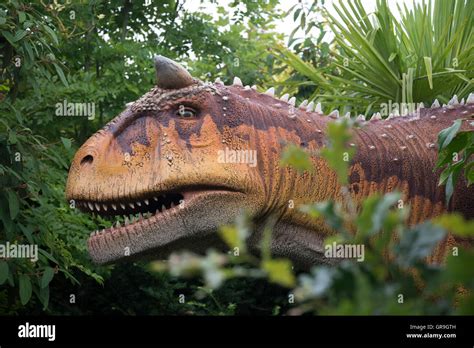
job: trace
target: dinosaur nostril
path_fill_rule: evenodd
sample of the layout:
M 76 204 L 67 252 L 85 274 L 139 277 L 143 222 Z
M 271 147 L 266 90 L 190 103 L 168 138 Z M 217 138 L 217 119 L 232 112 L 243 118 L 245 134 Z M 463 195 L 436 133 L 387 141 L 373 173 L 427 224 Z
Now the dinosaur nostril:
M 93 156 L 89 155 L 86 156 L 82 159 L 80 163 L 81 165 L 85 165 L 86 163 L 88 164 L 92 164 L 93 160 Z

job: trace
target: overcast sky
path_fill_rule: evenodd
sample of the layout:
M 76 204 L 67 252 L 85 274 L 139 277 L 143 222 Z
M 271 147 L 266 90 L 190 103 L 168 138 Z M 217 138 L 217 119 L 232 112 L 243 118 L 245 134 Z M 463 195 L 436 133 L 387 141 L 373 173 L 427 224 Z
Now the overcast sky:
M 204 8 L 207 13 L 216 15 L 216 6 L 208 3 L 202 5 L 200 1 L 192 0 L 194 1 L 188 1 L 184 4 L 187 11 L 194 11 L 200 8 Z M 281 23 L 277 23 L 277 31 L 279 31 L 287 36 L 289 36 L 291 32 L 295 27 L 292 16 L 287 16 Z M 409 9 L 413 8 L 413 0 L 388 0 L 389 6 L 395 16 L 399 19 L 397 4 L 402 8 L 405 4 Z M 287 11 L 295 4 L 299 2 L 298 0 L 281 0 L 279 6 L 283 11 Z M 367 11 L 373 11 L 376 7 L 376 0 L 361 0 L 362 4 Z M 337 17 L 337 13 L 334 9 L 334 0 L 325 0 L 325 8 L 332 14 Z M 232 0 L 217 0 L 217 3 L 223 7 Z M 306 3 L 311 3 L 311 1 L 303 0 Z M 418 3 L 421 0 L 414 0 Z M 343 0 L 347 2 L 352 0 Z

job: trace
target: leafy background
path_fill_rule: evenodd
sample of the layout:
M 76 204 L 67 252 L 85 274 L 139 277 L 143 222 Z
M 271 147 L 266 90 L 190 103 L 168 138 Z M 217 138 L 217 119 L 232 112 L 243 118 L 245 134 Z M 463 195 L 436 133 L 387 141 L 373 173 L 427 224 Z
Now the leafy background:
M 208 81 L 218 77 L 228 83 L 237 75 L 247 84 L 256 84 L 260 91 L 274 85 L 279 93 L 292 92 L 298 100 L 319 98 L 327 112 L 334 107 L 369 116 L 388 100 L 431 103 L 436 97 L 444 104 L 455 94 L 466 99 L 473 86 L 473 2 L 448 0 L 419 3 L 410 11 L 403 8 L 400 22 L 392 15 L 385 1 L 379 1 L 375 14 L 367 13 L 360 2 L 340 2 L 338 19 L 326 12 L 323 1 L 297 2 L 286 14 L 278 9 L 278 1 L 232 1 L 226 8 L 211 0 L 201 2 L 218 8 L 214 17 L 203 8 L 190 13 L 182 0 L 162 1 L 157 6 L 128 0 L 63 2 L 10 0 L 0 5 L 0 113 L 0 243 L 38 244 L 41 258 L 35 263 L 20 259 L 0 260 L 0 314 L 148 314 L 211 315 L 256 314 L 435 314 L 474 313 L 473 285 L 474 253 L 471 247 L 461 248 L 458 256 L 450 255 L 445 265 L 428 265 L 423 260 L 448 231 L 466 239 L 473 236 L 474 224 L 453 213 L 409 229 L 405 223 L 406 210 L 395 210 L 396 193 L 366 199 L 359 215 L 334 202 L 322 202 L 299 208 L 315 218 L 322 218 L 340 232 L 338 241 L 367 244 L 366 262 L 343 262 L 333 267 L 317 266 L 307 273 L 295 271 L 288 260 L 273 259 L 264 246 L 260 259 L 245 252 L 245 238 L 252 226 L 247 217 L 239 217 L 234 226 L 225 226 L 219 231 L 231 250 L 238 244 L 240 256 L 209 250 L 205 257 L 186 253 L 174 254 L 169 262 L 133 263 L 102 267 L 90 263 L 85 243 L 90 231 L 108 226 L 107 221 L 82 214 L 65 202 L 64 189 L 69 164 L 76 149 L 94 132 L 154 85 L 152 55 L 161 54 L 185 63 L 195 76 Z M 440 183 L 446 183 L 447 194 L 461 174 L 473 181 L 472 155 L 474 147 L 472 133 L 460 132 L 456 125 L 439 136 L 440 165 L 444 170 Z M 338 173 L 341 183 L 346 183 L 347 167 L 340 162 L 354 123 L 344 122 L 331 126 L 331 146 L 322 154 Z M 96 103 L 96 119 L 55 116 L 55 104 L 64 101 Z M 281 163 L 307 171 L 307 154 L 295 146 L 284 155 Z M 287 40 L 274 26 L 285 16 L 294 20 L 294 30 Z M 461 153 L 462 163 L 449 162 L 452 151 Z M 356 234 L 343 230 L 348 223 L 356 227 Z M 272 232 L 269 224 L 266 242 Z M 388 252 L 393 258 L 381 257 Z

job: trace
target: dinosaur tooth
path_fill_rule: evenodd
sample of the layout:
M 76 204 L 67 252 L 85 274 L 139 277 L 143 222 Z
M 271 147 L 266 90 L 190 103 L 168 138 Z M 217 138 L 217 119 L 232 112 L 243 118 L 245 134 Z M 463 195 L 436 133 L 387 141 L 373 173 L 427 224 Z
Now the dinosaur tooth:
M 115 210 L 116 212 L 117 208 L 116 204 L 112 203 L 111 205 L 114 211 Z
M 239 86 L 243 86 L 243 84 L 240 78 L 236 76 L 235 78 L 234 76 L 233 85 Z
M 474 104 L 474 93 L 470 93 L 466 101 L 466 104 Z
M 463 97 L 460 102 L 460 105 L 465 105 L 465 100 Z
M 256 85 L 252 85 L 251 88 L 253 90 L 257 90 L 257 86 Z
M 146 205 L 149 205 L 149 201 L 150 200 L 146 199 L 144 201 Z
M 314 109 L 314 103 L 315 102 L 311 101 L 306 108 L 307 113 L 308 112 L 312 112 Z
M 246 85 L 244 88 L 244 90 L 248 90 L 246 91 L 251 90 L 251 87 L 248 85 Z
M 295 106 L 296 100 L 296 99 L 297 98 L 293 97 L 289 99 L 288 103 L 291 105 Z
M 125 210 L 126 206 L 122 203 L 120 203 L 121 208 L 124 210 Z
M 343 116 L 343 118 L 348 119 L 350 119 L 350 114 L 352 113 L 348 112 Z
M 315 112 L 318 113 L 322 113 L 322 107 L 321 103 L 317 103 L 317 104 L 315 108 Z
M 97 211 L 100 211 L 100 205 L 98 203 L 94 203 L 95 207 Z
M 158 201 L 158 197 L 154 197 L 152 198 L 156 201 Z
M 90 210 L 93 211 L 94 211 L 94 208 L 91 202 L 87 202 L 87 204 Z
M 299 106 L 300 108 L 305 107 L 307 106 L 308 102 L 308 100 L 304 100 Z
M 103 207 L 104 211 L 108 211 L 106 210 L 108 209 L 106 204 L 102 204 L 102 209 Z
M 280 99 L 281 100 L 287 102 L 289 98 L 289 94 L 287 93 L 283 95 Z
M 133 210 L 135 207 L 133 203 L 129 203 L 129 205 Z
M 166 209 L 166 208 L 164 204 L 162 204 L 161 211 L 167 210 Z
M 431 107 L 432 108 L 439 108 L 440 106 L 438 99 L 435 99 Z
M 268 89 L 265 93 L 265 94 L 273 97 L 275 93 L 275 91 L 274 87 L 272 87 Z
M 366 119 L 364 115 L 360 114 L 356 117 L 357 122 L 358 121 L 365 121 Z
M 336 109 L 332 111 L 331 111 L 328 116 L 332 118 L 338 118 L 339 116 L 339 111 L 340 110 Z
M 137 206 L 141 207 L 141 202 L 138 201 L 136 202 Z
M 223 83 L 220 77 L 218 77 L 215 79 L 215 83 L 223 84 Z

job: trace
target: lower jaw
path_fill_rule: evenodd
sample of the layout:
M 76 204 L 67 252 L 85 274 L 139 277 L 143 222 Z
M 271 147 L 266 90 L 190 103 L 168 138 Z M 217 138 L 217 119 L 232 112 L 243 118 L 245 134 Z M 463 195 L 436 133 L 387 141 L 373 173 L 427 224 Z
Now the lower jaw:
M 231 223 L 241 208 L 244 194 L 236 192 L 217 190 L 184 192 L 184 206 L 172 208 L 146 219 L 118 228 L 108 229 L 89 238 L 88 245 L 90 254 L 94 262 L 101 264 L 114 262 L 123 259 L 136 259 L 150 254 L 158 257 L 162 257 L 179 248 L 195 249 L 200 244 L 207 244 L 214 245 L 215 241 L 212 235 L 222 223 Z

